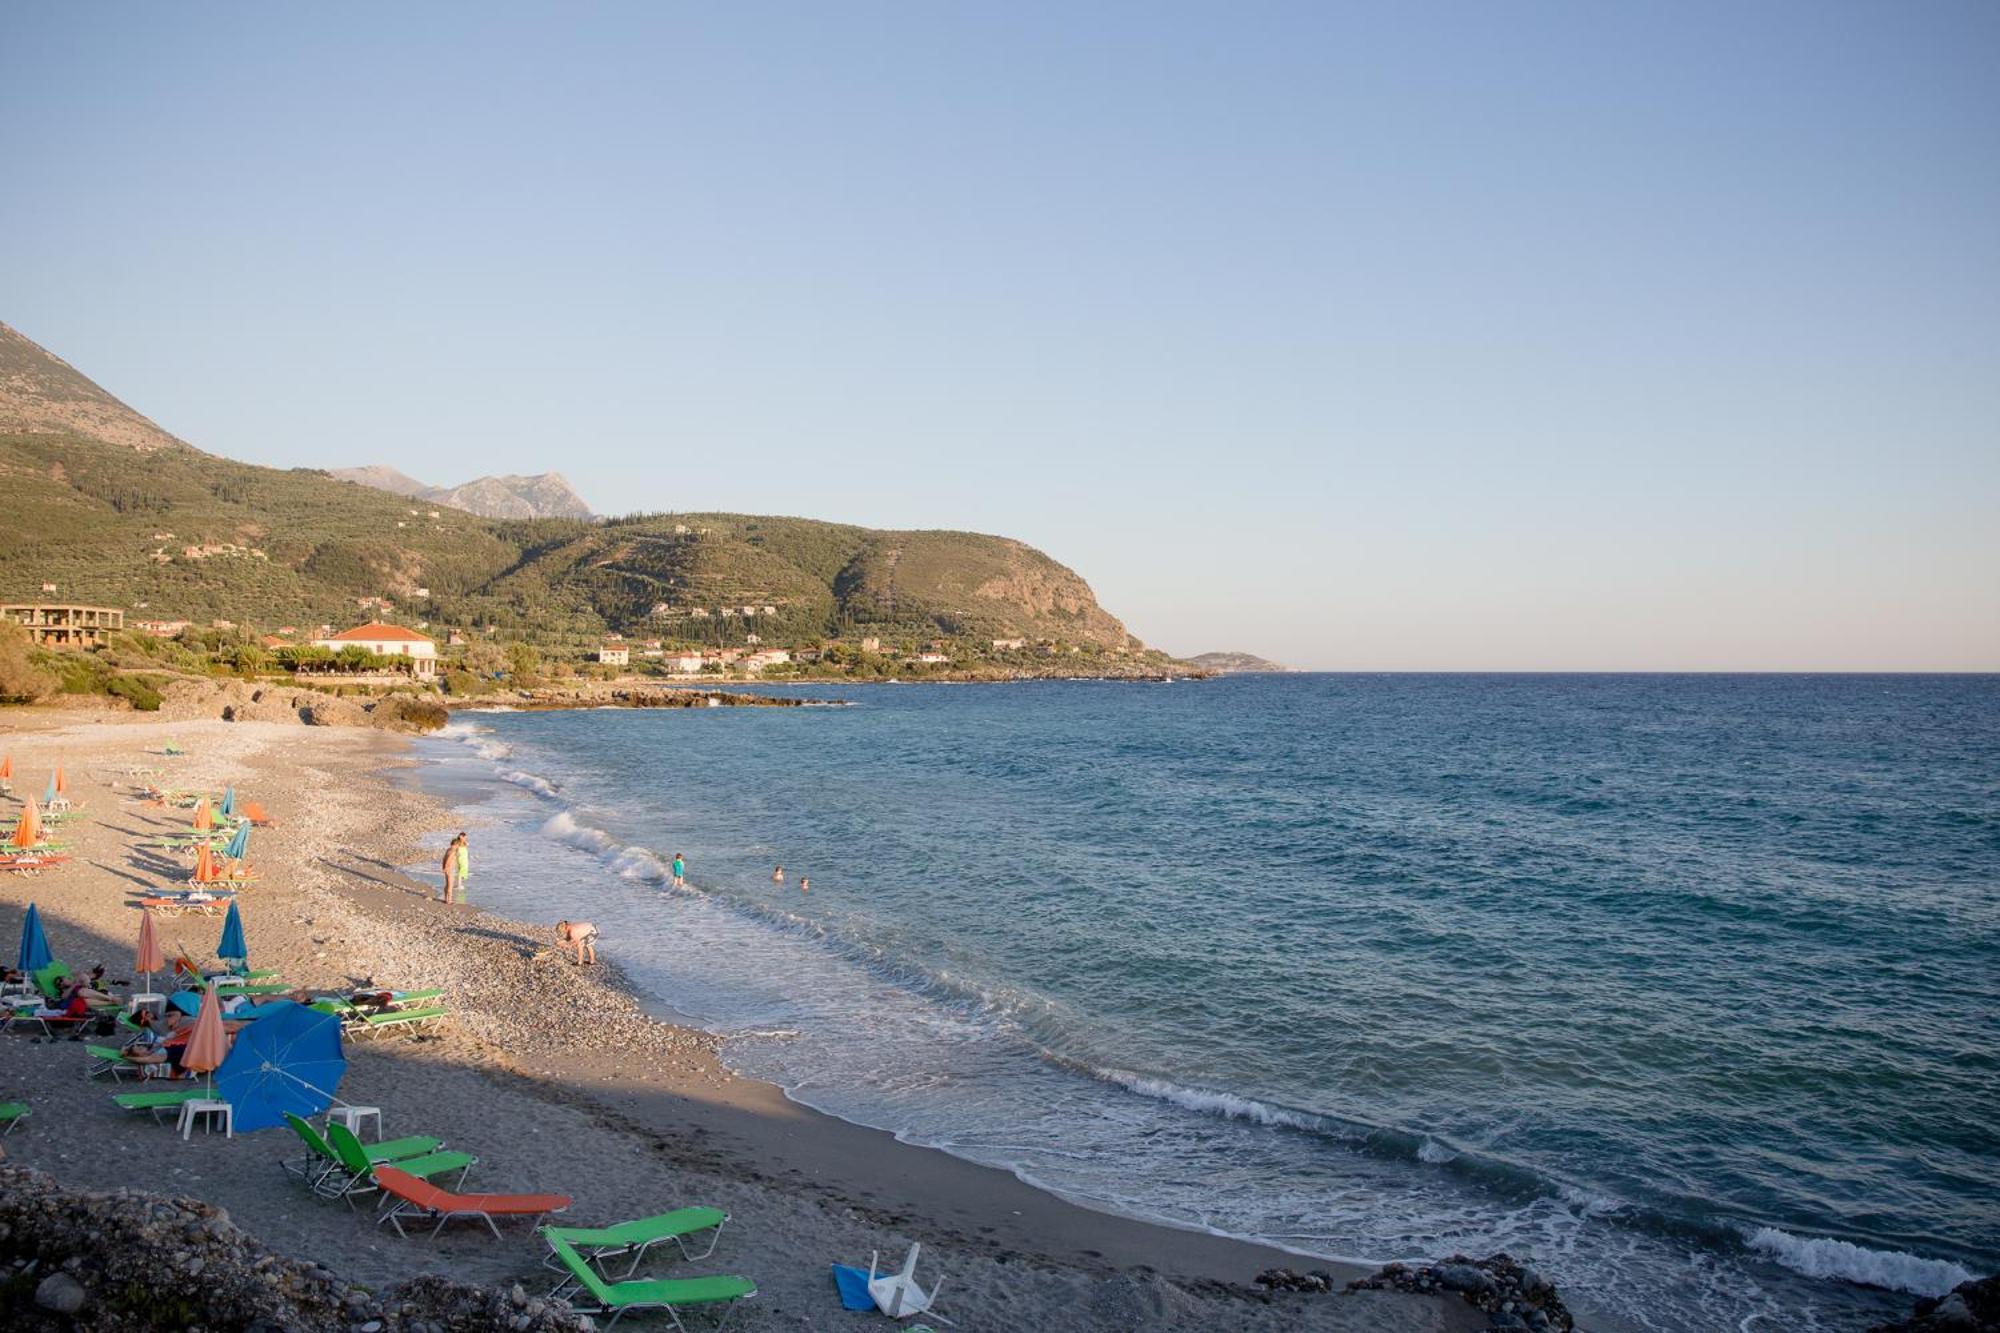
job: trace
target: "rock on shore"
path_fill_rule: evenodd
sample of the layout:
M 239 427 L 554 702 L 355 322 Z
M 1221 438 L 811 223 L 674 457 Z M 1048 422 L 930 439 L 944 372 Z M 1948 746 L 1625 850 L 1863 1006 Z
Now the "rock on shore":
M 1346 1284 L 1345 1291 L 1384 1290 L 1423 1295 L 1459 1294 L 1464 1301 L 1489 1316 L 1491 1329 L 1533 1330 L 1537 1333 L 1569 1333 L 1575 1322 L 1552 1285 L 1540 1273 L 1502 1252 L 1477 1261 L 1458 1254 L 1433 1265 L 1413 1266 L 1392 1262 L 1368 1277 Z M 1256 1283 L 1274 1292 L 1329 1292 L 1335 1288 L 1331 1275 L 1323 1272 L 1300 1273 L 1279 1267 L 1259 1274 Z
M 434 1275 L 423 1275 L 379 1293 L 347 1283 L 322 1266 L 278 1256 L 235 1226 L 224 1210 L 196 1199 L 166 1197 L 134 1190 L 88 1191 L 61 1186 L 43 1172 L 0 1165 L 0 1305 L 9 1328 L 40 1333 L 85 1328 L 103 1333 L 175 1333 L 193 1327 L 319 1333 L 582 1333 L 595 1325 L 562 1302 L 533 1297 L 517 1285 L 506 1291 L 476 1287 Z
M 1919 1300 L 1910 1318 L 1893 1323 L 1874 1326 L 1868 1333 L 2000 1333 L 2000 1276 L 1990 1276 L 1960 1284 L 1944 1296 Z

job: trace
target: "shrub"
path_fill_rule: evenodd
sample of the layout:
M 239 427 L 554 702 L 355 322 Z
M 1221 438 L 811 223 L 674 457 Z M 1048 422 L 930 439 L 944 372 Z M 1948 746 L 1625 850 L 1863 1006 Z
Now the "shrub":
M 162 697 L 158 687 L 164 678 L 147 676 L 118 675 L 110 677 L 105 686 L 105 692 L 112 697 L 125 699 L 136 711 L 156 711 L 161 707 Z
M 10 621 L 0 621 L 0 702 L 32 702 L 54 692 L 57 682 L 51 674 L 36 664 L 30 653 L 31 641 L 25 629 Z
M 443 677 L 443 687 L 448 694 L 454 697 L 467 697 L 485 692 L 489 688 L 487 683 L 468 671 L 460 670 L 451 670 Z

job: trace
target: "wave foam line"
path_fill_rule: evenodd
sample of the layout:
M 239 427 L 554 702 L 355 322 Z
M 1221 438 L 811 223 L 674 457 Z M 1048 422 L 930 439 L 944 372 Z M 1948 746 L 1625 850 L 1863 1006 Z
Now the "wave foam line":
M 1963 1282 L 1975 1280 L 1975 1275 L 1957 1263 L 1924 1258 L 1899 1251 L 1876 1250 L 1831 1238 L 1802 1238 L 1773 1227 L 1759 1228 L 1747 1242 L 1751 1249 L 1768 1255 L 1784 1266 L 1809 1277 L 1839 1280 L 1922 1296 L 1942 1296 Z
M 558 788 L 550 781 L 538 775 L 522 770 L 511 770 L 501 774 L 503 780 L 524 788 L 542 797 L 553 799 L 558 796 Z
M 654 853 L 640 846 L 622 844 L 605 831 L 579 822 L 570 811 L 564 810 L 549 818 L 539 830 L 545 836 L 596 856 L 614 873 L 626 879 L 665 884 L 671 877 L 668 868 Z
M 1164 1080 L 1117 1070 L 1097 1071 L 1101 1078 L 1134 1093 L 1170 1103 L 1199 1113 L 1268 1126 L 1279 1126 L 1311 1131 L 1322 1131 L 1327 1125 L 1322 1118 L 1234 1094 L 1187 1087 Z

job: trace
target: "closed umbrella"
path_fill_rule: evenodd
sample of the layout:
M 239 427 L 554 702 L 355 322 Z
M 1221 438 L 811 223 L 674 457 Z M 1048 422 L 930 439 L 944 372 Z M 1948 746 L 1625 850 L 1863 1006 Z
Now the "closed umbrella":
M 9 780 L 14 776 L 13 765 L 10 754 L 4 757 L 0 757 L 0 780 Z
M 54 769 L 53 783 L 56 794 L 61 795 L 67 793 L 67 784 L 64 769 L 59 765 Z
M 210 982 L 202 998 L 191 1033 L 183 1052 L 181 1063 L 183 1068 L 196 1073 L 211 1073 L 223 1064 L 228 1052 L 228 1036 L 223 1026 L 221 1007 L 214 984 Z
M 24 797 L 23 807 L 19 822 L 10 842 L 12 846 L 23 849 L 34 848 L 40 841 L 40 821 L 33 797 Z
M 39 917 L 37 907 L 34 903 L 30 903 L 23 922 L 22 935 L 16 969 L 26 976 L 48 966 L 53 960 Z
M 247 822 L 239 825 L 222 851 L 222 855 L 231 859 L 240 860 L 246 857 L 250 833 L 250 826 Z
M 146 992 L 150 994 L 151 976 L 156 972 L 165 970 L 166 964 L 163 951 L 157 940 L 153 916 L 149 909 L 142 909 L 142 918 L 134 969 L 146 977 Z
M 220 804 L 219 813 L 223 818 L 233 817 L 235 812 L 235 792 L 232 784 L 226 788 Z
M 233 1128 L 240 1133 L 282 1126 L 287 1112 L 305 1119 L 322 1113 L 332 1104 L 346 1066 L 338 1017 L 287 1001 L 278 1001 L 260 1006 L 259 1020 L 239 1033 L 233 1048 L 215 1076 L 222 1098 L 231 1104 Z
M 219 958 L 236 960 L 240 963 L 247 963 L 248 952 L 238 906 L 233 900 L 229 905 L 219 944 L 216 951 Z
M 57 773 L 52 771 L 45 789 L 43 800 L 44 805 L 52 804 L 56 798 L 59 792 Z
M 208 832 L 213 830 L 213 818 L 207 798 L 203 797 L 199 799 L 193 815 L 192 827 L 195 832 Z
M 221 872 L 215 861 L 212 849 L 208 844 L 204 843 L 197 848 L 197 861 L 192 877 L 192 882 L 202 884 L 214 882 L 222 877 Z

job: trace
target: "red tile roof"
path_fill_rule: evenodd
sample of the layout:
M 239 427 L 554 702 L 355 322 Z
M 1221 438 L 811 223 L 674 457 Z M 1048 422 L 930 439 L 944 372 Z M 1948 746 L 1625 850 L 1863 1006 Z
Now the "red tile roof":
M 386 641 L 415 642 L 435 642 L 427 636 L 401 626 L 372 622 L 330 636 L 331 641 L 348 642 Z

